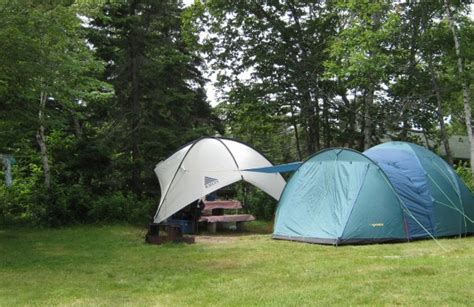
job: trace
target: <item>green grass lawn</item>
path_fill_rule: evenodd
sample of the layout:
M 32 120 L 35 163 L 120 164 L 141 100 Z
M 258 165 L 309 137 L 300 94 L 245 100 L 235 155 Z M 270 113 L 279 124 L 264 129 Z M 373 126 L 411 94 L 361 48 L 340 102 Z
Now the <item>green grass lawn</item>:
M 198 236 L 196 245 L 166 244 L 161 246 L 147 245 L 143 240 L 145 229 L 128 226 L 81 226 L 62 229 L 0 229 L 0 305 L 168 305 L 250 305 L 379 304 L 467 304 L 474 304 L 474 237 L 440 240 L 447 251 L 442 250 L 432 240 L 411 243 L 337 247 L 273 240 L 268 232 L 271 228 L 269 224 L 255 223 L 251 227 L 252 232 L 241 235 L 229 233 L 213 236 Z

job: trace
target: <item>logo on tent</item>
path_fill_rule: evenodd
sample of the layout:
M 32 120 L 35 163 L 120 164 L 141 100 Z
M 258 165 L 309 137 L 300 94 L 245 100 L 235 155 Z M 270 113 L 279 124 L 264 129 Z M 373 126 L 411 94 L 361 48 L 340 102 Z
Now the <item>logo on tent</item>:
M 205 176 L 204 178 L 204 182 L 205 188 L 208 188 L 218 183 L 219 182 L 218 179 L 210 177 Z
M 375 223 L 370 225 L 373 227 L 384 227 L 384 223 Z

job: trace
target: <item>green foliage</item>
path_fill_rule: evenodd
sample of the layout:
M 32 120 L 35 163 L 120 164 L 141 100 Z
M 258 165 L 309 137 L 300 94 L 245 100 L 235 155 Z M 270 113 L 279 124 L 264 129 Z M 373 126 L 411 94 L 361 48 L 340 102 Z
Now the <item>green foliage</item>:
M 97 199 L 92 200 L 90 210 L 88 213 L 89 218 L 96 222 L 126 222 L 139 225 L 146 225 L 151 219 L 154 214 L 154 209 L 156 209 L 157 202 L 151 199 L 143 200 L 139 200 L 134 193 L 124 194 L 118 192 L 114 192 L 97 198 Z
M 219 122 L 212 114 L 203 89 L 204 80 L 198 68 L 202 60 L 193 51 L 192 33 L 187 37 L 182 31 L 186 18 L 179 2 L 133 1 L 0 1 L 0 8 L 0 94 L 0 154 L 9 154 L 17 159 L 13 188 L 0 187 L 0 222 L 58 226 L 75 223 L 117 222 L 147 223 L 159 198 L 159 185 L 153 170 L 156 163 L 165 158 L 182 144 L 205 134 L 213 134 Z M 46 176 L 44 158 L 48 159 L 52 187 L 45 189 L 43 181 Z M 47 149 L 40 152 L 37 134 L 41 125 L 44 130 L 42 144 Z M 44 94 L 47 98 L 43 107 L 39 100 Z
M 263 220 L 270 221 L 274 219 L 275 214 L 277 206 L 277 201 L 265 193 L 260 190 L 253 187 L 247 184 L 242 184 L 237 187 L 237 199 L 243 202 L 244 208 L 245 211 L 255 216 L 257 220 Z
M 474 183 L 472 178 L 471 169 L 467 162 L 461 163 L 456 166 L 455 170 L 458 175 L 463 181 L 466 185 L 471 191 L 474 191 Z
M 239 92 L 239 98 L 232 98 L 232 103 L 221 103 L 214 110 L 220 118 L 224 119 L 228 126 L 225 134 L 229 136 L 245 142 L 265 155 L 275 164 L 291 161 L 298 159 L 293 140 L 292 142 L 293 134 L 287 130 L 287 120 L 285 116 L 275 115 L 272 104 L 266 104 L 262 105 L 255 102 L 251 93 L 244 99 L 243 94 Z
M 107 1 L 92 17 L 91 26 L 88 30 L 88 39 L 97 48 L 96 53 L 107 65 L 103 79 L 113 85 L 116 95 L 113 100 L 113 108 L 107 108 L 106 120 L 114 125 L 101 131 L 113 153 L 113 164 L 123 173 L 121 185 L 121 189 L 131 189 L 139 198 L 144 194 L 156 194 L 158 190 L 155 177 L 152 170 L 157 162 L 165 158 L 182 144 L 206 134 L 212 134 L 216 121 L 212 116 L 210 106 L 205 100 L 203 87 L 204 81 L 197 67 L 201 61 L 189 48 L 193 48 L 192 30 L 184 24 L 188 32 L 180 30 L 183 25 L 181 15 L 183 13 L 177 2 L 161 2 L 145 0 L 131 2 Z
M 362 144 L 369 139 L 375 144 L 388 135 L 397 140 L 409 140 L 410 129 L 423 129 L 427 134 L 440 135 L 440 121 L 450 115 L 452 125 L 462 122 L 461 92 L 459 82 L 455 81 L 456 67 L 452 35 L 445 21 L 442 2 L 401 4 L 388 2 L 335 1 L 323 3 L 307 1 L 274 2 L 263 5 L 252 3 L 231 4 L 219 1 L 208 1 L 195 4 L 186 18 L 195 18 L 191 27 L 205 33 L 201 49 L 218 75 L 217 86 L 221 91 L 220 97 L 229 131 L 236 132 L 241 127 L 251 126 L 253 118 L 256 125 L 270 122 L 277 117 L 286 118 L 280 123 L 293 134 L 292 141 L 301 159 L 322 147 L 341 146 L 362 149 Z M 463 38 L 463 54 L 468 68 L 472 61 L 468 60 L 472 34 L 472 21 L 464 15 L 466 7 L 461 3 L 452 3 Z M 253 134 L 243 130 L 235 136 L 247 138 Z M 253 109 L 263 111 L 260 117 L 249 111 L 248 104 Z M 441 107 L 437 106 L 436 91 L 441 95 Z M 433 77 L 440 89 L 435 91 Z
M 333 86 L 332 82 L 322 79 L 325 68 L 322 64 L 327 57 L 327 48 L 336 26 L 336 17 L 331 10 L 333 5 L 310 1 L 288 1 L 283 3 L 273 2 L 262 5 L 255 3 L 240 2 L 236 5 L 218 1 L 205 2 L 205 9 L 201 9 L 200 4 L 195 4 L 200 15 L 196 14 L 194 28 L 211 33 L 203 40 L 201 50 L 212 65 L 213 69 L 219 72 L 216 83 L 223 91 L 222 100 L 226 113 L 223 119 L 229 122 L 231 134 L 239 138 L 250 139 L 261 130 L 251 128 L 256 126 L 273 125 L 272 130 L 283 132 L 287 140 L 294 137 L 294 151 L 299 159 L 319 149 L 321 141 L 319 135 L 321 115 L 318 109 L 319 100 L 326 97 L 325 91 Z M 280 144 L 276 136 L 277 144 L 272 151 L 278 153 Z M 330 142 L 331 136 L 326 135 L 326 142 Z M 277 160 L 281 157 L 269 158 Z
M 367 90 L 382 82 L 387 82 L 392 66 L 390 53 L 386 52 L 390 45 L 390 41 L 396 34 L 399 28 L 399 21 L 398 14 L 390 13 L 388 7 L 377 2 L 373 3 L 368 3 L 352 2 L 350 1 L 338 7 L 351 17 L 350 25 L 341 31 L 333 40 L 329 48 L 331 56 L 325 63 L 328 70 L 326 73 L 329 78 L 335 76 L 340 80 L 347 82 L 347 85 L 358 90 Z
M 111 192 L 101 195 L 93 194 L 80 185 L 68 185 L 54 184 L 49 193 L 42 193 L 32 192 L 42 188 L 41 179 L 41 172 L 36 177 L 40 180 L 35 184 L 15 184 L 10 188 L 0 186 L 0 224 L 22 224 L 57 227 L 77 223 L 108 223 L 125 222 L 133 224 L 143 225 L 150 221 L 157 203 L 151 200 L 139 200 L 133 193 L 125 194 L 118 192 Z
M 23 167 L 19 167 L 18 164 L 13 167 L 13 172 L 14 184 L 9 189 L 3 184 L 0 185 L 0 224 L 23 224 L 30 223 L 37 224 L 41 219 L 42 206 L 35 203 L 37 196 L 41 194 L 37 192 L 39 187 L 41 191 L 41 178 L 42 174 L 41 169 L 38 165 L 31 163 L 27 166 Z M 24 176 L 24 180 L 17 180 L 18 178 Z M 24 175 L 28 173 L 28 177 Z
M 409 129 L 418 128 L 441 143 L 440 122 L 449 116 L 448 134 L 465 134 L 461 88 L 457 73 L 457 58 L 442 2 L 408 3 L 345 1 L 270 1 L 263 5 L 257 2 L 196 1 L 185 9 L 180 1 L 140 1 L 90 0 L 29 1 L 0 1 L 0 154 L 12 155 L 17 161 L 14 170 L 14 185 L 10 189 L 0 186 L 0 223 L 28 223 L 59 226 L 71 223 L 85 223 L 148 220 L 161 194 L 153 169 L 156 163 L 165 158 L 183 144 L 203 135 L 223 134 L 247 142 L 276 163 L 300 160 L 325 147 L 340 146 L 362 149 L 368 140 L 375 142 L 388 135 L 397 140 L 410 140 Z M 472 81 L 473 21 L 467 17 L 467 4 L 454 2 L 451 7 L 461 40 L 461 54 L 466 73 L 461 80 Z M 263 219 L 272 219 L 276 203 L 260 191 L 248 188 L 248 211 Z M 220 104 L 212 110 L 206 99 L 202 71 L 207 68 L 216 73 Z M 50 168 L 51 188 L 47 189 L 43 182 L 47 175 L 47 164 Z M 457 170 L 466 181 L 468 176 L 463 165 Z

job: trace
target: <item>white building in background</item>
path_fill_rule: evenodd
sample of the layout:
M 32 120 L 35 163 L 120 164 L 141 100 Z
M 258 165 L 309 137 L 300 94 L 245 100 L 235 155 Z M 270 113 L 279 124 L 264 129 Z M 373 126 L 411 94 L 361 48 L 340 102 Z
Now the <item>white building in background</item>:
M 14 158 L 8 155 L 4 155 L 0 154 L 0 159 L 2 162 L 3 166 L 3 170 L 5 177 L 5 184 L 7 187 L 11 187 L 13 183 L 12 174 L 12 165 L 14 162 Z

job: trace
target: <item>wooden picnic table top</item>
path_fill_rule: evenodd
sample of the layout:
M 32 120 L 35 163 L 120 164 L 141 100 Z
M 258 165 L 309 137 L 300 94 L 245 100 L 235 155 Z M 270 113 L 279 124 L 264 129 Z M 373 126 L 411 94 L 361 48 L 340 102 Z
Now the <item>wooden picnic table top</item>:
M 246 222 L 255 220 L 255 217 L 251 215 L 247 214 L 240 214 L 238 215 L 226 215 L 206 216 L 201 216 L 199 220 L 199 222 L 217 223 L 218 222 Z
M 218 200 L 214 201 L 204 201 L 204 210 L 221 209 L 241 209 L 242 207 L 240 201 L 236 200 Z

